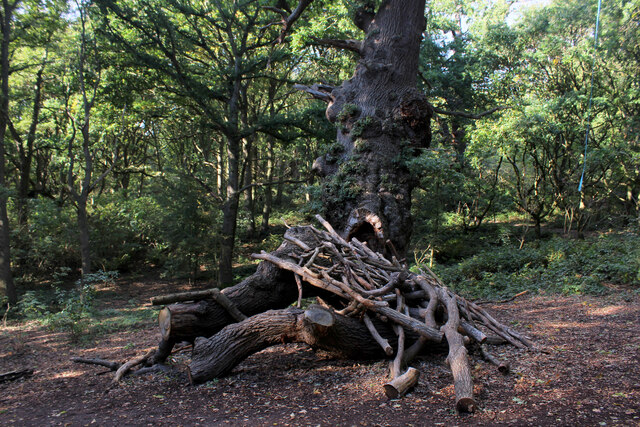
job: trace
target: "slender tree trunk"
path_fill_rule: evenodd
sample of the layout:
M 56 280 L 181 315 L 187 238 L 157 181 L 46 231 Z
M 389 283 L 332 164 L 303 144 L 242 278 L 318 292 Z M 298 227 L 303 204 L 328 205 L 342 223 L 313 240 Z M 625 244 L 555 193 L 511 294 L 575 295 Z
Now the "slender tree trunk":
M 278 206 L 282 205 L 283 201 L 284 189 L 284 183 L 280 182 L 277 186 L 276 194 L 275 203 Z M 275 169 L 279 170 L 278 176 L 283 176 L 286 168 L 285 162 L 281 160 L 278 161 L 274 159 L 274 163 L 276 164 Z
M 268 234 L 269 228 L 269 223 L 273 199 L 271 186 L 269 185 L 264 188 L 265 199 L 264 197 L 264 204 L 262 212 L 262 217 L 261 234 Z M 272 182 L 274 173 L 274 142 L 272 137 L 268 137 L 267 144 L 266 177 L 266 182 Z
M 245 146 L 245 153 L 244 182 L 244 186 L 249 186 L 253 184 L 254 178 L 253 168 L 255 156 L 252 141 L 246 141 Z M 254 191 L 252 187 L 250 187 L 244 191 L 244 207 L 249 217 L 249 223 L 247 231 L 248 235 L 254 235 L 256 228 L 254 200 Z
M 225 147 L 223 142 L 220 142 L 218 149 L 216 151 L 216 156 L 217 174 L 216 178 L 217 190 L 217 195 L 224 199 L 226 196 L 224 175 L 225 177 L 225 168 L 224 155 Z
M 82 267 L 82 276 L 84 276 L 91 273 L 91 263 L 90 240 L 90 236 L 87 209 L 87 199 L 85 198 L 78 201 L 77 212 L 77 222 L 78 226 L 80 250 Z
M 26 147 L 19 135 L 13 135 L 19 147 L 20 168 L 16 202 L 19 228 L 25 226 L 28 221 L 28 195 L 30 187 L 30 181 L 37 127 L 39 122 L 39 116 L 41 109 L 41 100 L 43 80 L 43 75 L 46 64 L 47 55 L 45 55 L 43 62 L 36 75 L 36 81 L 34 87 L 33 105 L 31 122 L 27 136 Z
M 17 295 L 11 270 L 10 255 L 10 228 L 7 209 L 8 192 L 6 186 L 5 141 L 9 109 L 9 68 L 10 64 L 9 51 L 9 46 L 11 35 L 12 15 L 18 2 L 11 3 L 6 0 L 3 0 L 2 21 L 2 40 L 0 50 L 0 70 L 1 86 L 0 134 L 0 290 L 7 298 L 10 304 L 17 304 Z
M 235 78 L 228 106 L 228 126 L 226 131 L 228 175 L 226 196 L 223 206 L 223 221 L 221 233 L 219 268 L 219 285 L 231 284 L 233 280 L 233 260 L 239 201 L 240 168 L 241 160 L 242 140 L 240 133 L 241 117 L 246 113 L 242 111 L 241 100 L 243 93 L 242 81 L 239 77 L 241 73 L 242 53 L 237 50 L 234 64 L 235 72 Z M 246 33 L 242 43 L 246 43 Z
M 239 163 L 241 140 L 228 139 L 228 161 L 229 171 L 226 194 L 226 199 L 223 205 L 223 220 L 221 234 L 219 269 L 219 284 L 222 285 L 233 283 L 233 270 L 232 272 L 233 259 L 239 200 L 238 190 L 239 188 Z

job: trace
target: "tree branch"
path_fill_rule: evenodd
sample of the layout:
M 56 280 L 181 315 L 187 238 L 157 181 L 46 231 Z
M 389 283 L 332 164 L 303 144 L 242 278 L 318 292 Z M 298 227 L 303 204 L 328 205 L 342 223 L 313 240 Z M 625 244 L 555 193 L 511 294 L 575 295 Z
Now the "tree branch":
M 445 115 L 454 116 L 472 119 L 479 119 L 487 115 L 492 114 L 497 111 L 512 108 L 508 106 L 499 106 L 476 114 L 462 111 L 449 111 L 441 109 L 437 107 L 433 107 L 433 111 L 438 114 Z
M 275 7 L 265 7 L 265 9 L 273 11 L 282 15 L 282 29 L 276 43 L 283 43 L 286 36 L 288 32 L 304 11 L 314 0 L 299 0 L 297 7 L 287 16 L 287 13 L 282 9 Z
M 333 87 L 327 85 L 315 84 L 310 87 L 300 84 L 296 84 L 292 87 L 296 90 L 304 91 L 310 94 L 313 98 L 321 100 L 327 102 L 332 102 L 335 100 L 331 94 Z
M 308 179 L 300 180 L 293 180 L 289 179 L 289 180 L 274 181 L 270 182 L 260 183 L 254 183 L 246 185 L 238 190 L 238 194 L 239 194 L 253 187 L 261 187 L 272 186 L 282 184 L 287 184 L 304 183 L 308 182 Z
M 363 42 L 361 40 L 349 39 L 344 40 L 340 39 L 320 39 L 312 37 L 313 44 L 317 45 L 333 47 L 340 49 L 343 49 L 351 51 L 361 55 L 362 51 Z

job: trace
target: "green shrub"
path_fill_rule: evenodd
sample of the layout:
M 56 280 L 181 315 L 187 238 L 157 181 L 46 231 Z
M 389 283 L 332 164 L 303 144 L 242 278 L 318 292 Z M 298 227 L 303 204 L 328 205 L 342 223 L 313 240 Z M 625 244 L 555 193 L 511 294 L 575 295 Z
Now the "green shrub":
M 579 240 L 556 237 L 541 241 L 535 241 L 520 248 L 514 244 L 507 244 L 500 246 L 486 246 L 481 252 L 452 265 L 436 265 L 434 269 L 448 285 L 465 295 L 486 298 L 500 298 L 526 290 L 555 293 L 576 294 L 600 294 L 610 292 L 608 285 L 618 285 L 636 287 L 640 286 L 640 237 L 633 233 L 610 233 Z
M 60 288 L 56 288 L 54 307 L 52 311 L 42 310 L 43 306 L 35 304 L 38 300 L 31 294 L 27 300 L 27 307 L 41 318 L 44 324 L 52 330 L 68 332 L 75 342 L 85 334 L 90 323 L 88 319 L 92 316 L 96 292 L 95 285 L 112 282 L 119 276 L 117 271 L 100 271 L 85 276 L 77 281 L 75 288 L 67 290 Z M 41 309 L 36 313 L 33 309 Z M 28 314 L 23 312 L 24 316 Z
M 27 319 L 33 320 L 42 318 L 44 316 L 49 314 L 48 307 L 46 303 L 42 299 L 35 291 L 28 291 L 23 294 L 18 303 L 16 308 L 18 313 Z
M 29 203 L 30 213 L 29 222 L 25 229 L 13 228 L 11 238 L 13 263 L 18 267 L 17 276 L 38 278 L 50 274 L 58 267 L 63 266 L 76 269 L 80 264 L 80 257 L 77 249 L 76 224 L 75 212 L 69 207 L 60 207 L 56 201 L 49 199 L 31 199 Z

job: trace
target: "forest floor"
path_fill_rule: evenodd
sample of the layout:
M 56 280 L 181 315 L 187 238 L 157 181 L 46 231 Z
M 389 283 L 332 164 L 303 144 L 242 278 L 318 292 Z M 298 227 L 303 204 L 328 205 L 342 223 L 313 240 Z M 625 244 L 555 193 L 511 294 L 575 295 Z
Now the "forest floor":
M 155 374 L 128 377 L 118 386 L 109 389 L 112 373 L 98 367 L 69 362 L 71 356 L 100 357 L 121 362 L 152 349 L 158 341 L 158 330 L 149 320 L 135 327 L 103 332 L 72 343 L 67 334 L 48 330 L 38 323 L 9 323 L 0 329 L 0 372 L 32 367 L 35 371 L 32 377 L 2 384 L 0 388 L 0 425 L 224 425 L 382 425 L 587 425 L 640 425 L 640 295 L 623 292 L 602 297 L 537 295 L 520 297 L 511 303 L 485 305 L 500 320 L 531 336 L 544 352 L 528 352 L 505 346 L 493 348 L 497 355 L 511 362 L 511 374 L 503 375 L 476 356 L 472 356 L 472 367 L 479 410 L 472 415 L 456 415 L 452 381 L 442 353 L 422 359 L 416 364 L 423 374 L 413 392 L 399 400 L 388 400 L 381 389 L 388 373 L 385 361 L 359 362 L 332 359 L 303 345 L 276 346 L 251 356 L 235 369 L 230 376 L 195 387 L 188 384 L 185 365 L 190 360 L 188 351 L 173 354 L 172 361 L 179 373 L 171 375 Z M 98 303 L 116 310 L 149 305 L 149 296 L 187 289 L 164 281 L 138 281 L 124 278 L 100 292 L 111 297 L 97 299 Z

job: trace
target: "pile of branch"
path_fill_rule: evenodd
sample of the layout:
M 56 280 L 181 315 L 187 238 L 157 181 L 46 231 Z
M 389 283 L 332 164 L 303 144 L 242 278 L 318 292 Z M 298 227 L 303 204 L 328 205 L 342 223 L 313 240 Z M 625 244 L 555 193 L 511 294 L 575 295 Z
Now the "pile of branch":
M 447 362 L 452 372 L 458 412 L 472 412 L 476 406 L 467 349 L 477 350 L 483 358 L 506 374 L 509 365 L 497 359 L 487 348 L 487 344 L 510 344 L 522 349 L 534 347 L 530 339 L 496 320 L 481 307 L 453 293 L 427 268 L 418 274 L 411 272 L 397 255 L 388 259 L 354 238 L 347 242 L 322 217 L 316 217 L 326 230 L 320 230 L 311 225 L 292 228 L 285 233 L 283 244 L 275 252 L 254 254 L 255 259 L 263 260 L 256 273 L 231 288 L 179 293 L 152 298 L 152 303 L 157 305 L 175 303 L 165 307 L 158 313 L 162 339 L 157 349 L 122 364 L 96 359 L 74 358 L 75 362 L 102 365 L 116 372 L 114 385 L 135 366 L 142 365 L 135 373 L 161 368 L 177 342 L 194 343 L 188 373 L 192 384 L 201 383 L 227 374 L 246 357 L 269 346 L 287 342 L 302 342 L 347 358 L 390 358 L 391 380 L 383 387 L 388 398 L 401 397 L 418 382 L 420 372 L 408 365 L 423 350 L 448 348 Z M 300 308 L 303 297 L 317 297 L 318 303 L 304 309 Z M 297 298 L 297 308 L 288 307 Z
M 390 398 L 401 396 L 418 381 L 419 371 L 412 368 L 404 369 L 427 343 L 441 343 L 445 340 L 449 350 L 447 360 L 453 375 L 456 398 L 456 408 L 463 412 L 474 411 L 473 387 L 466 346 L 473 343 L 478 344 L 485 359 L 497 365 L 501 371 L 508 371 L 508 366 L 490 354 L 484 345 L 489 344 L 509 343 L 519 348 L 533 347 L 533 343 L 528 338 L 498 321 L 479 306 L 451 292 L 428 267 L 419 274 L 412 273 L 394 256 L 390 261 L 354 238 L 347 243 L 325 220 L 317 216 L 327 231 L 308 226 L 315 237 L 315 245 L 288 238 L 303 251 L 289 254 L 290 258 L 298 259 L 297 263 L 265 252 L 254 254 L 253 258 L 267 261 L 294 274 L 299 287 L 298 305 L 302 297 L 302 281 L 340 297 L 341 306 L 327 306 L 340 315 L 362 319 L 372 336 L 389 357 L 395 354 L 391 367 L 391 381 L 385 385 L 385 391 Z M 384 322 L 391 322 L 398 338 L 395 352 L 389 341 L 383 338 L 371 320 L 372 316 Z M 420 337 L 410 346 L 405 348 L 405 337 L 410 331 Z

